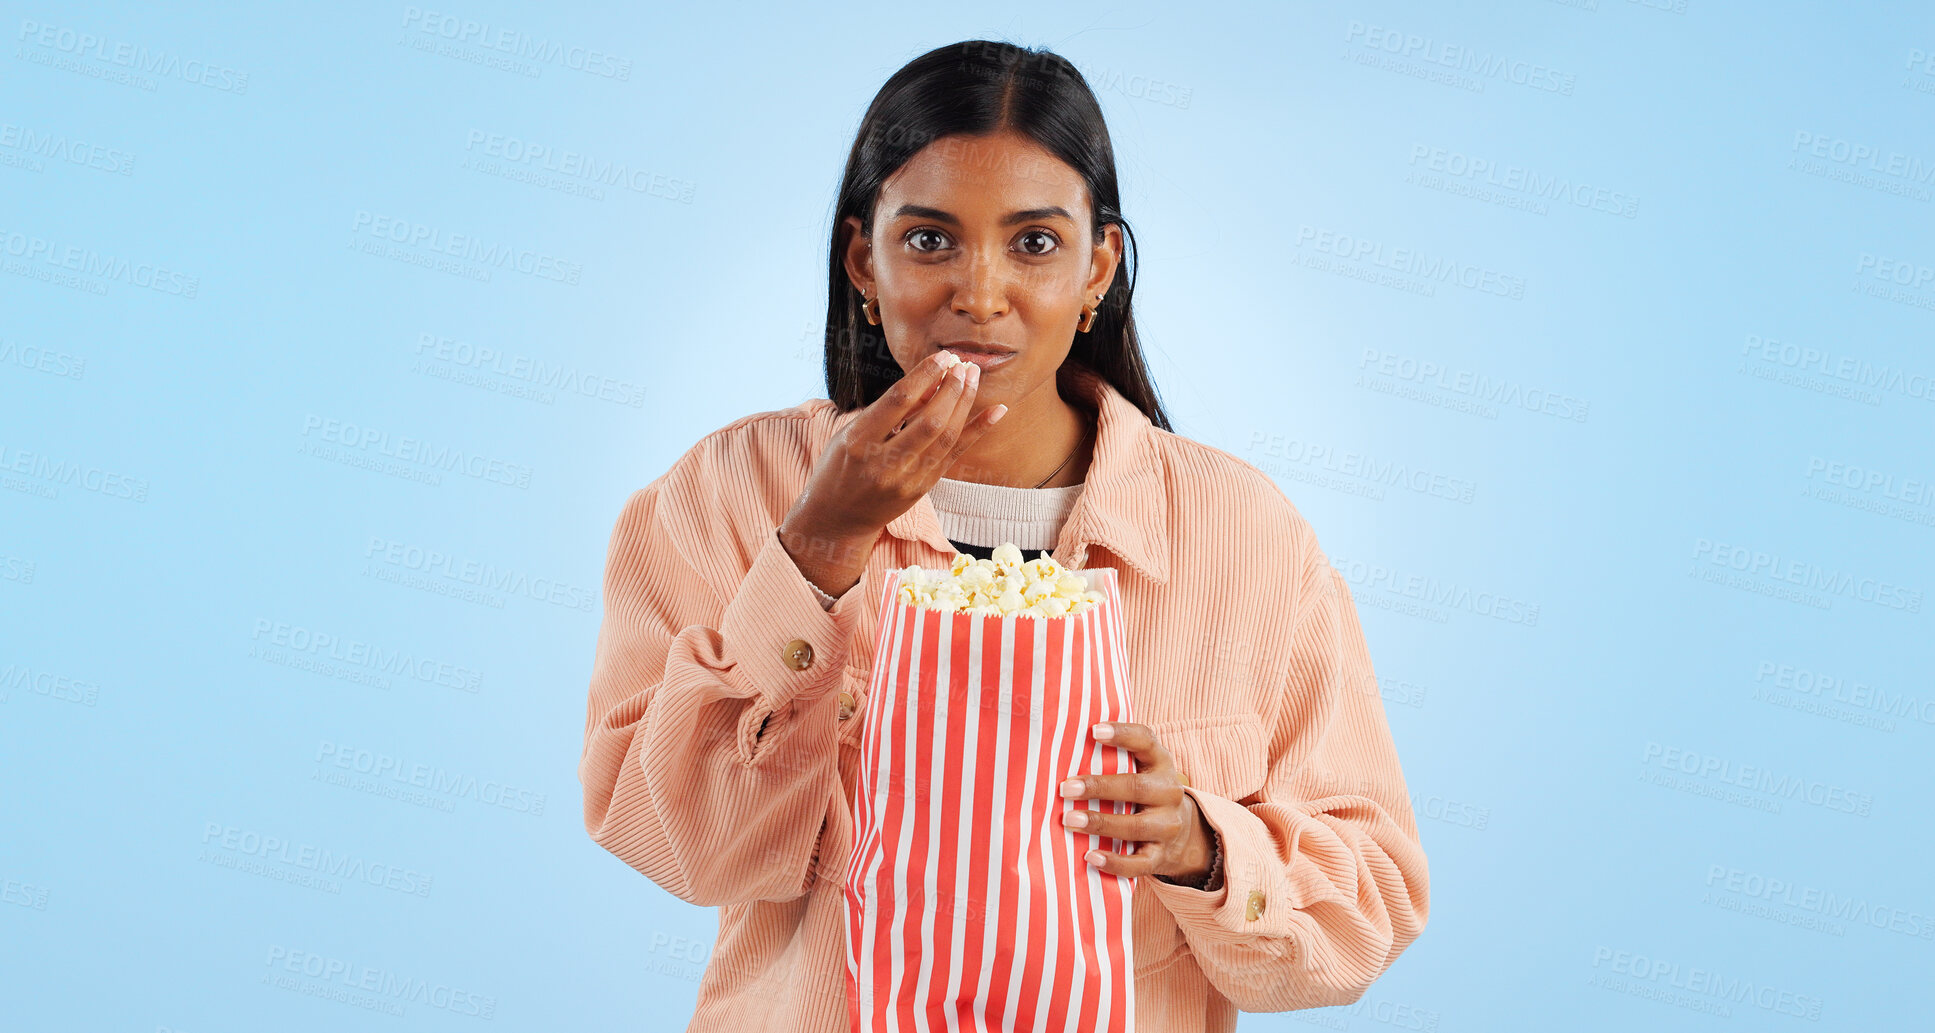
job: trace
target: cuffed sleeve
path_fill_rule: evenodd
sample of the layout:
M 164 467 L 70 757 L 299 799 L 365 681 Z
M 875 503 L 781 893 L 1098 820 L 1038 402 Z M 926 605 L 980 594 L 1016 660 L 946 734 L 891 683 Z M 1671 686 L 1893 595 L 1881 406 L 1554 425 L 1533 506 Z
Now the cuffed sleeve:
M 857 607 L 847 603 L 824 609 L 775 532 L 767 532 L 729 594 L 703 580 L 672 529 L 675 511 L 687 516 L 677 526 L 692 526 L 705 494 L 668 476 L 629 497 L 611 536 L 605 579 L 605 605 L 590 682 L 585 746 L 580 765 L 587 829 L 594 840 L 677 897 L 705 906 L 795 898 L 807 892 L 815 877 L 814 862 L 844 800 L 837 764 L 837 700 L 831 692 L 846 660 Z M 732 534 L 729 524 L 719 519 L 705 533 Z
M 1268 777 L 1255 802 L 1241 803 L 1186 786 L 1221 843 L 1222 884 L 1209 891 L 1145 880 L 1173 916 L 1209 982 L 1242 1011 L 1277 1011 L 1353 1003 L 1422 931 L 1428 912 L 1428 868 L 1361 629 L 1344 580 L 1312 545 L 1313 563 L 1294 628 L 1291 665 L 1274 728 Z
M 810 703 L 826 695 L 846 661 L 853 608 L 842 609 L 839 615 L 818 603 L 812 584 L 803 576 L 776 532 L 766 537 L 732 600 L 727 602 L 717 626 L 720 639 L 731 646 L 731 662 L 725 665 L 725 674 L 756 697 L 760 705 L 748 711 L 742 724 L 741 755 L 753 764 L 765 743 L 758 735 L 758 722 L 793 702 Z M 793 666 L 791 645 L 796 642 L 806 643 L 810 663 L 803 669 Z

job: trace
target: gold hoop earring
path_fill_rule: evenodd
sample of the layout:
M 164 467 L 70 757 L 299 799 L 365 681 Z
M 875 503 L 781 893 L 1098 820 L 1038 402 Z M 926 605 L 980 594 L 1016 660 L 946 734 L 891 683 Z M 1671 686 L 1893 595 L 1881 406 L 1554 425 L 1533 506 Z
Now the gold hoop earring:
M 863 303 L 862 310 L 870 325 L 880 325 L 880 317 L 877 299 L 867 299 L 863 291 Z
M 1085 333 L 1091 329 L 1096 315 L 1099 310 L 1099 304 L 1103 299 L 1105 295 L 1099 293 L 1096 297 L 1098 304 L 1095 308 L 1085 307 L 1077 325 L 1077 331 Z

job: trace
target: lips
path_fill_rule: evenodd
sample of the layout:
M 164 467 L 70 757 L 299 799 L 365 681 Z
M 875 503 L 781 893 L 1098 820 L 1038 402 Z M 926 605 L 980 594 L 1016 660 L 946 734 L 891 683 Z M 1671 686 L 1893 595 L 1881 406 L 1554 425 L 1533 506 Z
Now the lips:
M 984 374 L 1014 359 L 1017 353 L 1012 349 L 997 345 L 984 345 L 977 342 L 956 342 L 940 346 L 945 350 L 954 354 L 962 360 L 979 366 Z

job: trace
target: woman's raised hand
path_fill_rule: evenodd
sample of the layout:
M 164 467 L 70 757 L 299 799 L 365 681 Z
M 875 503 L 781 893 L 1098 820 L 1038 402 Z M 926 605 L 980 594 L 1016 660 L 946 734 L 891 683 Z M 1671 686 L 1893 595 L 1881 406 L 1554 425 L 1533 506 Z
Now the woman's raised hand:
M 781 526 L 780 536 L 803 573 L 823 590 L 837 596 L 859 579 L 878 532 L 925 495 L 963 453 L 1006 413 L 1006 406 L 994 406 L 970 421 L 980 368 L 944 351 L 920 363 L 832 436 L 818 458 L 802 492 Z

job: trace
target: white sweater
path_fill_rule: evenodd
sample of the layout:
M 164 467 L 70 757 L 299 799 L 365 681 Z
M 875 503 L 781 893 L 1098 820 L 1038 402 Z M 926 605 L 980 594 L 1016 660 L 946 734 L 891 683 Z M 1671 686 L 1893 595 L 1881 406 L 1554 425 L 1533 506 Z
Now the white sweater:
M 941 478 L 929 494 L 943 532 L 950 541 L 993 547 L 1010 541 L 1022 550 L 1054 549 L 1061 527 L 1084 487 L 1083 483 L 1054 488 L 1025 488 L 985 484 Z
M 940 478 L 929 494 L 943 533 L 951 542 L 991 547 L 1010 542 L 1025 552 L 1054 549 L 1061 528 L 1085 484 L 1048 488 L 1022 488 Z M 831 608 L 838 600 L 813 586 L 824 607 Z

